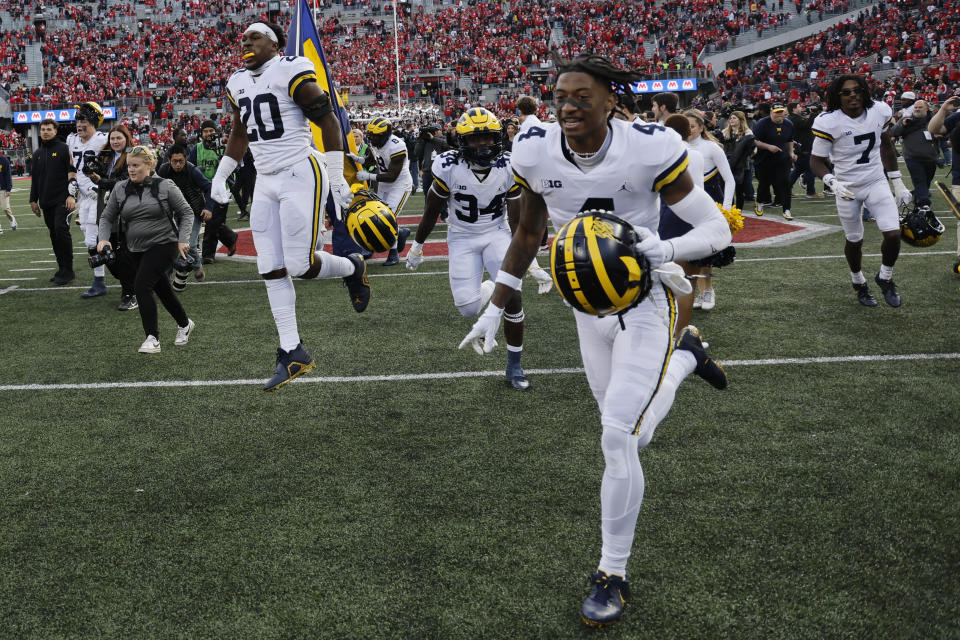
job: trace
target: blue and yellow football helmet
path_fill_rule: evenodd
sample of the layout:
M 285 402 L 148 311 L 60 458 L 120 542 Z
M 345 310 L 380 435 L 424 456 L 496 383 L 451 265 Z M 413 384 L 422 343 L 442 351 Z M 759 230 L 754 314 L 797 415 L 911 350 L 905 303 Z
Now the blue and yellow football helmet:
M 390 138 L 392 134 L 392 125 L 389 119 L 382 117 L 377 117 L 372 120 L 366 125 L 365 129 L 368 139 L 372 145 L 378 148 L 383 147 Z
M 497 117 L 491 111 L 478 107 L 470 109 L 460 116 L 456 126 L 456 135 L 461 156 L 472 164 L 480 166 L 490 166 L 500 158 L 504 151 L 504 129 Z M 470 145 L 471 138 L 482 136 L 487 140 L 479 145 L 476 141 Z
M 96 128 L 102 125 L 104 118 L 104 112 L 100 105 L 91 101 L 78 105 L 73 105 L 77 110 L 75 117 L 75 121 L 82 120 L 89 122 Z
M 399 230 L 398 222 L 393 212 L 388 205 L 371 191 L 354 185 L 352 189 L 354 193 L 354 197 L 347 211 L 346 222 L 347 230 L 356 243 L 374 253 L 388 251 L 396 240 Z
M 554 283 L 562 296 L 573 308 L 591 315 L 604 316 L 623 312 L 640 303 L 649 292 L 652 284 L 649 263 L 643 255 L 636 252 L 637 234 L 629 223 L 604 210 L 595 209 L 583 212 L 559 229 L 552 244 L 550 259 Z

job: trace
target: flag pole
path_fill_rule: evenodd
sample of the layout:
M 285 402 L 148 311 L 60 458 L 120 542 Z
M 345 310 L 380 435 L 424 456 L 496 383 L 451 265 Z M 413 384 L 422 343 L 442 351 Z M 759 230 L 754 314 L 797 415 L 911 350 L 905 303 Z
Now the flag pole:
M 398 0 L 393 0 L 393 15 L 395 42 L 395 64 L 396 82 L 398 117 L 402 107 L 401 106 L 400 81 L 399 43 L 399 39 L 397 15 L 397 8 Z
M 296 47 L 297 55 L 304 56 L 302 37 L 301 31 L 302 27 L 302 11 L 304 0 L 298 0 L 295 18 L 297 26 L 297 31 Z

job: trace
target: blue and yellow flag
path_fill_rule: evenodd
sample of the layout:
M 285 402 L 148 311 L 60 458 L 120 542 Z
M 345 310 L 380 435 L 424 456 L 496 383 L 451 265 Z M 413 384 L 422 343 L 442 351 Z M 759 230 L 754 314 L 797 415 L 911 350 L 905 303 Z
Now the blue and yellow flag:
M 336 89 L 334 80 L 329 70 L 314 21 L 306 0 L 297 0 L 296 12 L 288 33 L 285 55 L 304 56 L 313 62 L 319 86 L 330 96 L 333 107 L 333 112 L 339 122 L 345 150 L 357 153 L 356 143 L 351 134 L 350 122 L 340 94 Z M 370 254 L 353 241 L 348 232 L 345 225 L 337 216 L 333 198 L 329 197 L 325 207 L 333 227 L 332 242 L 334 255 L 345 256 L 357 252 Z M 359 168 L 353 161 L 345 157 L 344 162 L 344 173 L 348 184 L 356 183 L 356 173 Z M 321 129 L 311 122 L 311 128 L 315 146 L 320 150 L 324 151 Z
M 330 96 L 333 107 L 333 111 L 339 122 L 345 149 L 356 154 L 356 142 L 350 134 L 351 129 L 349 119 L 340 94 L 336 89 L 334 79 L 330 73 L 316 27 L 306 0 L 298 0 L 295 18 L 290 25 L 285 52 L 289 56 L 304 56 L 313 62 L 319 86 Z M 349 183 L 353 183 L 358 168 L 348 157 L 345 161 L 345 175 Z M 314 143 L 320 151 L 324 150 L 320 128 L 311 122 Z

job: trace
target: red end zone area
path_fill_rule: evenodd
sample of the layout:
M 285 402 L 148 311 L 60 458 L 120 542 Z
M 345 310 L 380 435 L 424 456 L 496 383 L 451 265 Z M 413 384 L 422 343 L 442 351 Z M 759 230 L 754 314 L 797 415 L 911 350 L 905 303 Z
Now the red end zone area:
M 737 244 L 746 244 L 759 241 L 794 232 L 805 227 L 799 225 L 757 218 L 748 218 L 744 217 L 744 228 L 733 236 L 733 242 Z

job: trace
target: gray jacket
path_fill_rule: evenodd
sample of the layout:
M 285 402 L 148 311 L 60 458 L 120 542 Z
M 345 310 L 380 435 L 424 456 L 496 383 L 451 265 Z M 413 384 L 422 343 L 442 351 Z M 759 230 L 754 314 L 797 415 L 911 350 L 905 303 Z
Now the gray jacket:
M 890 129 L 890 136 L 895 137 L 902 137 L 902 151 L 904 158 L 920 162 L 931 162 L 935 163 L 938 157 L 938 151 L 937 144 L 927 130 L 927 126 L 931 118 L 928 113 L 927 118 L 903 118 Z
M 100 239 L 109 238 L 112 224 L 118 216 L 121 220 L 125 246 L 128 251 L 141 252 L 160 244 L 179 242 L 188 244 L 194 218 L 194 213 L 181 192 L 171 180 L 151 176 L 138 185 L 128 179 L 117 183 L 113 189 L 101 216 L 99 227 Z M 150 181 L 157 181 L 157 197 L 154 197 Z M 177 227 L 175 231 L 171 216 Z

